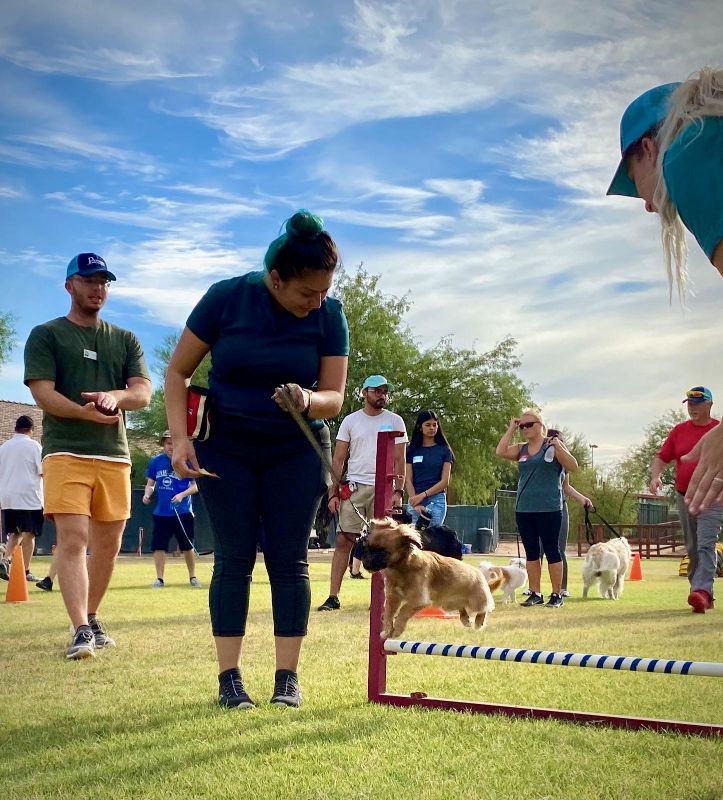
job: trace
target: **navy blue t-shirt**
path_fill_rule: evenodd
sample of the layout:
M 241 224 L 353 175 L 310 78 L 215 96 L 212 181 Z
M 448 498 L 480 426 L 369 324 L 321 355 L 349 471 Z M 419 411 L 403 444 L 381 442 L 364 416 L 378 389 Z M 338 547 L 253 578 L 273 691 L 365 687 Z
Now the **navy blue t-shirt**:
M 263 280 L 264 272 L 254 272 L 213 284 L 188 317 L 187 326 L 198 338 L 210 345 L 212 366 L 209 376 L 209 388 L 212 407 L 237 418 L 247 430 L 263 433 L 273 430 L 275 434 L 302 435 L 293 419 L 271 399 L 275 388 L 284 383 L 296 383 L 307 388 L 313 387 L 318 379 L 321 358 L 327 356 L 346 356 L 349 352 L 348 326 L 340 301 L 327 297 L 319 308 L 303 318 L 296 317 L 275 304 Z M 321 428 L 324 424 L 322 420 L 309 420 L 311 428 Z
M 451 450 L 448 446 L 436 444 L 428 447 L 407 448 L 406 462 L 412 465 L 412 482 L 418 494 L 430 488 L 441 479 L 444 463 L 454 463 L 454 457 Z
M 177 494 L 187 490 L 192 483 L 192 479 L 179 478 L 173 470 L 170 458 L 164 452 L 150 460 L 146 470 L 146 477 L 155 481 L 154 491 L 156 498 L 156 504 L 153 515 L 169 517 L 175 515 L 174 508 L 171 504 L 171 499 Z M 190 494 L 174 507 L 179 514 L 192 513 L 192 500 Z

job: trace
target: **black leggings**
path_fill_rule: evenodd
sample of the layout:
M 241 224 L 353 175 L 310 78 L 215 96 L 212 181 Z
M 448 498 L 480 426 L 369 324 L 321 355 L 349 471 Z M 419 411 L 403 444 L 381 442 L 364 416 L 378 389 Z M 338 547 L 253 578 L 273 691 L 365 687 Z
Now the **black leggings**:
M 306 636 L 311 595 L 308 572 L 307 552 L 310 533 L 320 499 L 326 488 L 326 472 L 319 457 L 302 435 L 279 439 L 239 432 L 235 424 L 215 416 L 212 436 L 208 441 L 195 443 L 200 466 L 219 475 L 219 479 L 208 477 L 199 479 L 199 489 L 207 507 L 214 535 L 215 560 L 209 596 L 212 631 L 215 636 L 244 636 L 248 613 L 250 588 L 257 550 L 259 518 L 264 530 L 262 547 L 271 588 L 274 634 L 281 637 Z M 317 434 L 324 449 L 331 455 L 329 431 L 324 427 Z
M 540 543 L 549 565 L 562 561 L 559 544 L 559 539 L 562 516 L 562 511 L 552 512 L 516 512 L 516 522 L 524 547 L 528 561 L 540 560 Z

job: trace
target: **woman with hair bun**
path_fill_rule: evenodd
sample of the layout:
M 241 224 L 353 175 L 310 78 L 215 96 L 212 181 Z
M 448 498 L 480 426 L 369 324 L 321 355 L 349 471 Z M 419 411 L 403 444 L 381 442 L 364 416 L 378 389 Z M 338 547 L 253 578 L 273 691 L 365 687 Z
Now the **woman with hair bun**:
M 622 158 L 607 194 L 638 197 L 644 200 L 646 211 L 658 213 L 661 219 L 663 248 L 671 292 L 674 281 L 682 300 L 685 291 L 687 275 L 687 254 L 684 227 L 690 231 L 714 267 L 723 275 L 723 70 L 704 67 L 685 82 L 665 84 L 648 90 L 633 101 L 623 114 L 620 125 L 620 142 Z M 723 425 L 704 437 L 685 460 L 700 460 L 689 485 L 686 500 L 693 515 L 723 501 Z
M 450 478 L 454 455 L 443 431 L 438 415 L 432 410 L 425 410 L 418 414 L 410 442 L 406 452 L 406 461 L 410 468 L 406 471 L 406 486 L 409 498 L 407 509 L 415 524 L 423 512 L 429 518 L 431 525 L 442 525 L 447 514 L 446 492 Z
M 173 468 L 180 477 L 198 478 L 213 530 L 215 561 L 208 599 L 219 667 L 219 703 L 222 707 L 249 708 L 254 705 L 241 679 L 240 661 L 248 614 L 251 577 L 256 559 L 258 524 L 262 521 L 264 560 L 270 582 L 275 639 L 276 671 L 271 704 L 298 707 L 301 701 L 297 669 L 310 606 L 307 550 L 311 527 L 326 483 L 326 469 L 294 420 L 282 407 L 280 386 L 288 385 L 299 411 L 306 417 L 322 448 L 330 455 L 330 436 L 324 420 L 337 416 L 343 403 L 349 348 L 348 326 L 339 300 L 327 297 L 339 259 L 336 246 L 319 217 L 302 209 L 285 222 L 284 232 L 270 244 L 264 259 L 264 269 L 215 283 L 192 311 L 168 366 L 165 386 L 168 421 L 174 448 Z M 186 429 L 186 387 L 193 372 L 209 350 L 213 361 L 209 376 L 210 434 L 204 441 L 190 442 Z M 200 467 L 217 477 L 204 477 Z
M 544 604 L 544 598 L 541 592 L 541 545 L 547 559 L 552 591 L 546 606 L 554 609 L 563 605 L 562 589 L 563 563 L 559 543 L 563 509 L 563 482 L 565 474 L 576 470 L 578 464 L 556 431 L 547 431 L 541 413 L 535 409 L 528 409 L 518 418 L 513 418 L 495 450 L 498 456 L 518 463 L 519 477 L 516 500 L 516 522 L 525 549 L 530 595 L 522 605 L 527 607 Z M 513 443 L 512 439 L 518 430 L 523 434 L 524 443 Z

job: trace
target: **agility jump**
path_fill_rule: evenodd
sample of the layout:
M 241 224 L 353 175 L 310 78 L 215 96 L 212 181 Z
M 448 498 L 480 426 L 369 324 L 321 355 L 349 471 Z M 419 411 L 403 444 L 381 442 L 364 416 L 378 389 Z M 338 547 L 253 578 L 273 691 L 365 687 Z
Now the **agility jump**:
M 509 663 L 563 666 L 714 678 L 723 676 L 723 663 L 560 652 L 541 650 L 405 641 L 380 638 L 384 597 L 383 576 L 375 572 L 372 576 L 371 591 L 368 677 L 368 698 L 370 702 L 403 707 L 421 707 L 520 717 L 556 719 L 581 723 L 594 723 L 635 730 L 673 731 L 704 736 L 723 736 L 723 725 L 604 714 L 600 713 L 433 698 L 422 692 L 414 692 L 408 695 L 386 693 L 386 656 L 400 654 L 427 655 L 497 661 Z M 391 509 L 393 470 L 393 442 L 397 432 L 380 432 L 378 436 L 374 517 L 384 517 Z

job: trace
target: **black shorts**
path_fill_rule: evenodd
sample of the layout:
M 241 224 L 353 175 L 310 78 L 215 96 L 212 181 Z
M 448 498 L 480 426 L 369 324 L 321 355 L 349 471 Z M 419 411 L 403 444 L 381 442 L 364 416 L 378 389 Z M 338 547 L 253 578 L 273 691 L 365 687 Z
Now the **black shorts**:
M 6 537 L 18 533 L 29 533 L 36 537 L 41 535 L 44 518 L 43 509 L 32 510 L 4 509 L 2 512 L 2 523 L 3 531 Z
M 194 516 L 190 513 L 184 513 L 177 517 L 174 513 L 173 517 L 153 515 L 154 525 L 151 546 L 152 551 L 167 551 L 171 538 L 175 537 L 181 551 L 188 551 L 193 549 L 192 544 L 194 540 Z

